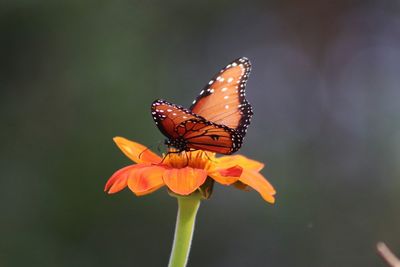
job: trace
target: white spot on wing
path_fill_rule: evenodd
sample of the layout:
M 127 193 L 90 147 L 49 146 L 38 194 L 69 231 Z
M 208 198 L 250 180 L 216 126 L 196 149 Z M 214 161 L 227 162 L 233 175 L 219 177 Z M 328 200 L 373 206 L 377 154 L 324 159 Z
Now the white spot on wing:
M 229 109 L 229 105 L 225 105 L 225 109 Z

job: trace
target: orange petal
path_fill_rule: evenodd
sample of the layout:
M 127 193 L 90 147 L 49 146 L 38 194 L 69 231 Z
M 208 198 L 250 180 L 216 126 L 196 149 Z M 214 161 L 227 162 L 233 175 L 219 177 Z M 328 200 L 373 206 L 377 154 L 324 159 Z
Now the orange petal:
M 159 166 L 150 166 L 145 168 L 142 168 L 132 173 L 132 176 L 128 179 L 127 183 L 130 190 L 139 196 L 145 195 L 151 193 L 159 188 L 164 185 L 163 181 L 162 176 L 166 168 Z
M 160 163 L 162 159 L 148 148 L 138 143 L 129 140 L 122 137 L 114 137 L 113 139 L 114 141 L 124 154 L 133 161 L 137 163 Z
M 229 185 L 233 183 L 237 182 L 242 173 L 243 169 L 239 166 L 235 166 L 230 168 L 226 169 L 217 170 L 213 172 L 208 174 L 208 175 L 220 184 Z
M 246 184 L 254 189 L 259 192 L 264 199 L 268 202 L 273 203 L 275 202 L 274 194 L 276 193 L 275 189 L 272 186 L 261 174 L 255 171 L 248 170 L 244 170 L 239 180 L 243 183 Z
M 116 193 L 120 191 L 126 187 L 128 178 L 132 175 L 132 172 L 136 171 L 141 168 L 144 168 L 150 165 L 146 164 L 138 164 L 136 165 L 130 165 L 121 169 L 117 171 L 110 177 L 105 186 L 104 191 L 108 192 L 110 194 Z
M 181 169 L 174 168 L 164 171 L 163 178 L 165 183 L 171 191 L 177 194 L 182 195 L 188 195 L 198 189 L 200 185 L 204 183 L 207 177 L 207 172 L 202 169 L 195 169 L 190 167 L 180 168 Z
M 225 156 L 217 159 L 217 167 L 220 168 L 228 168 L 233 166 L 238 165 L 245 169 L 250 169 L 256 171 L 260 171 L 264 166 L 264 164 L 260 162 L 250 159 L 242 155 L 236 155 L 232 156 Z

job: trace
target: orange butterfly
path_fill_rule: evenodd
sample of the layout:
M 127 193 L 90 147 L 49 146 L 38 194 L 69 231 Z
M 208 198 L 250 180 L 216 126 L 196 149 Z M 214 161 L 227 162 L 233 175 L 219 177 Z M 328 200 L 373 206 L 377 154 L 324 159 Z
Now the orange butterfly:
M 241 146 L 253 113 L 251 106 L 245 97 L 245 88 L 251 68 L 250 62 L 247 58 L 243 57 L 233 61 L 215 75 L 205 87 L 189 109 L 170 103 L 164 100 L 157 100 L 152 103 L 151 109 L 154 121 L 162 133 L 167 137 L 166 144 L 175 148 L 179 151 L 204 150 L 224 154 L 231 154 L 239 150 Z

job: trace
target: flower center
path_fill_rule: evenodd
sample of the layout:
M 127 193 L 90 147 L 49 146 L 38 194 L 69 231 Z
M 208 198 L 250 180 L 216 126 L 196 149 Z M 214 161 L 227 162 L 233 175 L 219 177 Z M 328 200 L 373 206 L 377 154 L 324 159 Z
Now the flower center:
M 203 150 L 189 151 L 185 151 L 179 152 L 174 149 L 170 149 L 167 155 L 165 156 L 164 163 L 174 168 L 183 168 L 188 166 L 193 168 L 200 169 L 209 169 L 215 160 L 215 153 L 202 151 Z

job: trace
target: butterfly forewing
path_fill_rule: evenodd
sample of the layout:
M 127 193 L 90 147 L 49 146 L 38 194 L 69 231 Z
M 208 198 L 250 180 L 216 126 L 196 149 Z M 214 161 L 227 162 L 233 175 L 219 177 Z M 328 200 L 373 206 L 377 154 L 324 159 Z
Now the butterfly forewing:
M 251 68 L 250 61 L 246 58 L 242 57 L 230 63 L 217 74 L 213 77 L 194 102 L 190 109 L 194 113 L 203 117 L 207 120 L 217 124 L 224 125 L 235 130 L 243 136 L 245 135 L 252 116 L 253 114 L 251 105 L 248 102 L 245 97 L 245 88 Z

